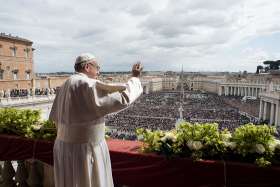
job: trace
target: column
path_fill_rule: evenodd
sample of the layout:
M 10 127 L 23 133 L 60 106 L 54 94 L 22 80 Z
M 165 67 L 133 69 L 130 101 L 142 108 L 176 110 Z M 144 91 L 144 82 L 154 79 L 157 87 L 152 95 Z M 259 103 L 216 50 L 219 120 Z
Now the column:
M 51 88 L 52 87 L 51 83 L 52 84 L 51 78 L 48 78 L 48 87 L 46 88 Z
M 222 94 L 222 88 L 223 87 L 219 86 L 218 91 L 218 95 L 221 96 Z
M 248 91 L 248 95 L 251 96 L 251 88 L 249 86 Z
M 267 102 L 267 107 L 266 111 L 267 109 L 266 114 L 266 119 L 270 125 L 271 110 L 271 104 L 273 103 Z
M 240 87 L 238 87 L 237 90 L 237 96 L 241 95 L 240 94 Z
M 227 85 L 226 90 L 226 96 L 230 95 L 229 94 L 229 87 Z
M 279 113 L 279 102 L 278 100 L 276 104 L 275 115 L 275 125 L 278 126 L 279 126 L 280 122 L 279 121 L 279 116 L 280 118 Z
M 32 96 L 35 96 L 36 82 L 35 78 L 33 78 L 32 81 L 32 94 L 31 92 Z
M 268 123 L 273 124 L 275 123 L 274 119 L 275 121 L 275 104 L 273 103 L 271 103 L 270 116 L 270 122 Z
M 259 113 L 259 120 L 263 119 L 263 106 L 264 108 L 263 102 L 264 101 L 260 100 L 260 104 Z
M 248 87 L 245 87 L 245 96 L 249 95 L 248 94 L 247 91 Z
M 267 102 L 265 100 L 264 103 L 263 115 L 262 119 L 265 120 L 266 120 L 267 106 Z

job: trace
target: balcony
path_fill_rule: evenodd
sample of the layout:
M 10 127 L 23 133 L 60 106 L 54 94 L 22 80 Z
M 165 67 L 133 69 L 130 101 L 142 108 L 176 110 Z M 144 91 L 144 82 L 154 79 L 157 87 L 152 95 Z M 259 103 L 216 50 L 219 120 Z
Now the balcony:
M 153 154 L 145 154 L 139 152 L 140 142 L 111 139 L 107 141 L 109 147 L 112 165 L 112 169 L 114 180 L 116 186 L 128 186 L 133 187 L 148 186 L 166 186 L 170 187 L 185 186 L 249 186 L 253 187 L 260 186 L 280 186 L 280 182 L 278 179 L 280 171 L 280 167 L 261 168 L 251 164 L 223 161 L 199 161 L 195 162 L 188 158 L 184 158 L 168 159 L 164 156 Z M 52 166 L 53 162 L 52 151 L 53 145 L 52 141 L 26 139 L 21 137 L 1 134 L 0 139 L 1 144 L 0 151 L 0 160 L 4 161 L 0 170 L 0 186 L 8 187 L 17 185 L 18 186 L 53 186 L 53 170 Z M 12 167 L 11 161 L 17 165 L 17 167 Z

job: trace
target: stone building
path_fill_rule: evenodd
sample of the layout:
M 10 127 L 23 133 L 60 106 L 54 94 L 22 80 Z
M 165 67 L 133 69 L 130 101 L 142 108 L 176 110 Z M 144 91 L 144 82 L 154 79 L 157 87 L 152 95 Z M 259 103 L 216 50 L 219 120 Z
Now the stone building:
M 268 90 L 267 88 L 270 83 L 272 83 L 276 88 L 280 83 L 280 76 L 278 75 L 266 74 L 251 74 L 253 75 L 239 76 L 228 76 L 220 85 L 219 91 L 218 94 L 220 95 L 224 95 L 229 96 L 227 95 L 236 96 L 250 96 L 258 98 L 260 98 L 260 93 Z
M 15 36 L 4 34 L 6 33 L 0 33 L 0 89 L 28 88 L 32 88 L 32 81 L 30 81 L 34 78 L 33 63 L 33 54 L 34 48 L 32 48 L 33 42 L 29 40 Z
M 272 83 L 268 86 L 268 90 L 265 92 L 261 92 L 260 95 L 260 100 L 259 119 L 260 119 L 264 121 L 267 121 L 267 123 L 277 125 L 275 126 L 280 127 L 280 93 L 278 88 L 273 85 L 273 83 Z
M 35 88 L 43 89 L 50 88 L 55 88 L 60 86 L 69 76 L 54 76 L 36 77 L 33 67 L 34 63 L 33 56 L 33 51 L 35 50 L 32 46 L 33 42 L 29 40 L 15 36 L 4 34 L 6 33 L 0 33 L 0 90 L 25 89 L 31 89 L 35 90 Z

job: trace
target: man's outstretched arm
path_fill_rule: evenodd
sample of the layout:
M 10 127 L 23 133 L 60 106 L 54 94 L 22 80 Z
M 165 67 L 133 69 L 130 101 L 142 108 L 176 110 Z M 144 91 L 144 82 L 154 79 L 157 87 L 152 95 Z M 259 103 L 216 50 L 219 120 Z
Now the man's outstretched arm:
M 143 90 L 139 77 L 143 68 L 142 68 L 141 64 L 137 63 L 139 64 L 134 64 L 134 65 L 132 69 L 132 76 L 125 85 L 124 90 L 122 91 L 115 92 L 108 94 L 104 96 L 99 96 L 98 91 L 99 93 L 98 87 L 94 86 L 92 89 L 92 95 L 94 103 L 98 109 L 99 116 L 103 116 L 110 113 L 116 112 L 126 107 L 132 103 L 142 94 Z

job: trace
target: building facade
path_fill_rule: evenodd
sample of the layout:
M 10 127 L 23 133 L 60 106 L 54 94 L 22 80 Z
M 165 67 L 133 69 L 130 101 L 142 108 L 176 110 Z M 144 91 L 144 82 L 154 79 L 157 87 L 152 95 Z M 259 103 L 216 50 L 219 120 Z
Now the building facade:
M 7 88 L 11 89 L 16 88 L 23 88 L 32 87 L 32 82 L 30 81 L 34 78 L 33 63 L 33 54 L 34 48 L 32 48 L 33 42 L 29 40 L 18 37 L 15 37 L 11 35 L 7 35 L 4 33 L 0 33 L 0 89 Z
M 259 115 L 259 119 L 265 121 L 270 124 L 273 124 L 279 127 L 280 127 L 280 93 L 271 83 L 267 91 L 265 92 L 260 93 L 260 104 Z
M 0 80 L 29 80 L 33 78 L 33 54 L 34 48 L 32 48 L 32 46 L 33 42 L 26 39 L 25 39 L 4 34 L 5 33 L 0 33 L 0 72 L 1 72 L 0 76 Z
M 54 76 L 36 77 L 33 67 L 34 67 L 33 53 L 35 49 L 32 46 L 33 42 L 29 40 L 23 38 L 17 37 L 3 33 L 0 33 L 0 90 L 25 89 L 31 89 L 35 90 L 35 88 L 42 89 L 59 87 L 69 76 Z

